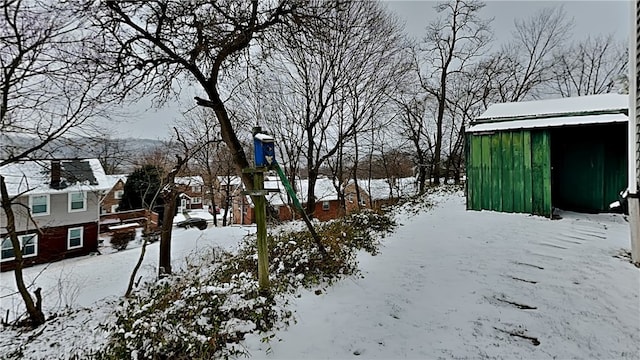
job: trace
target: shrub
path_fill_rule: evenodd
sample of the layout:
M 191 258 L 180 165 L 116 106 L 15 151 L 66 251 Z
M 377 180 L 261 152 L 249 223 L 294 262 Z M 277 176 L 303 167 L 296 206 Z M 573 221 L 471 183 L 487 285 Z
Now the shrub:
M 377 250 L 377 232 L 391 231 L 396 224 L 385 216 L 370 212 L 363 212 L 338 220 L 317 225 L 317 230 L 330 256 L 329 260 L 323 259 L 308 231 L 281 231 L 269 236 L 271 295 L 260 294 L 257 279 L 257 248 L 255 236 L 246 237 L 236 255 L 215 250 L 205 258 L 190 260 L 184 272 L 164 278 L 122 301 L 116 312 L 116 322 L 105 327 L 111 334 L 110 344 L 96 356 L 103 359 L 131 358 L 136 359 L 204 359 L 238 357 L 247 353 L 239 344 L 246 334 L 271 330 L 280 326 L 287 326 L 292 319 L 292 313 L 287 308 L 289 293 L 294 292 L 301 286 L 309 287 L 329 283 L 344 276 L 357 272 L 356 253 L 360 248 L 375 254 Z
M 129 242 L 135 239 L 136 233 L 136 229 L 125 229 L 127 230 L 122 230 L 114 232 L 111 238 L 111 246 L 115 249 L 119 251 L 123 250 L 127 247 Z

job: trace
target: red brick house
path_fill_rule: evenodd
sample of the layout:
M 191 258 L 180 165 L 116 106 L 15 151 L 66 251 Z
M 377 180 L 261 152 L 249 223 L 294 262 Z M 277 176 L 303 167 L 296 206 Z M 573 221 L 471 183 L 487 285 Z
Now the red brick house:
M 6 165 L 0 168 L 0 172 L 5 178 L 9 196 L 17 196 L 13 206 L 16 228 L 24 259 L 24 267 L 84 255 L 97 251 L 100 210 L 102 196 L 108 189 L 109 182 L 98 159 L 81 160 L 24 161 Z M 0 271 L 15 269 L 14 250 L 5 228 L 0 228 L 1 251 L 0 258 Z M 0 208 L 0 224 L 6 224 L 6 214 Z
M 128 175 L 106 175 L 107 181 L 109 182 L 106 186 L 111 187 L 106 192 L 102 198 L 101 203 L 101 214 L 110 214 L 118 212 L 119 203 L 124 193 L 124 188 L 126 181 Z
M 343 216 L 345 212 L 340 205 L 338 193 L 331 179 L 327 178 L 319 178 L 316 183 L 315 190 L 316 202 L 314 210 L 310 216 L 321 221 L 326 221 Z M 278 177 L 267 176 L 265 179 L 265 189 L 278 190 L 271 193 L 267 196 L 269 204 L 274 207 L 281 221 L 291 220 L 298 217 L 293 207 L 292 203 Z M 249 196 L 241 196 L 234 203 L 234 223 L 239 224 L 250 224 L 254 222 L 253 205 Z M 365 208 L 370 206 L 369 194 L 360 187 L 360 193 L 361 203 L 359 207 L 356 201 L 356 190 L 354 182 L 348 182 L 344 189 L 346 214 L 360 208 Z M 300 202 L 305 206 L 308 186 L 308 179 L 298 179 L 295 184 Z

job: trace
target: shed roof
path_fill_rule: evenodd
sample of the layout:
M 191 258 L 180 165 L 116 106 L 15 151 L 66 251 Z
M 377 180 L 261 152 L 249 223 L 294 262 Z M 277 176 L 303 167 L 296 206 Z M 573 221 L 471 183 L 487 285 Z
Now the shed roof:
M 618 114 L 605 114 L 595 115 L 573 116 L 564 116 L 545 118 L 538 118 L 518 120 L 482 123 L 478 123 L 469 127 L 466 132 L 470 133 L 492 131 L 523 129 L 544 128 L 581 125 L 626 122 L 628 121 L 628 116 L 619 112 Z
M 545 128 L 578 125 L 611 123 L 628 121 L 627 113 L 628 109 L 628 95 L 614 94 L 601 94 L 588 96 L 496 104 L 492 105 L 465 130 L 470 133 L 477 132 L 516 129 Z
M 526 117 L 530 118 L 542 115 L 550 115 L 575 114 L 607 111 L 610 112 L 621 112 L 628 109 L 629 99 L 627 94 L 600 94 L 596 95 L 529 101 L 515 102 L 492 104 L 483 114 L 476 118 L 476 122 Z

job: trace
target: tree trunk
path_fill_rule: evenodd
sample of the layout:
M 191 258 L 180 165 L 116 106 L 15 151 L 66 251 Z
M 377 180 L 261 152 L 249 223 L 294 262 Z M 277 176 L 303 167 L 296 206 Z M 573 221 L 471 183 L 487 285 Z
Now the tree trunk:
M 174 189 L 170 189 L 166 195 L 163 195 L 165 205 L 163 217 L 163 222 L 161 230 L 161 236 L 159 249 L 160 253 L 159 258 L 159 276 L 162 277 L 172 273 L 171 262 L 171 244 L 173 221 L 175 215 L 177 195 Z
M 135 278 L 140 267 L 144 259 L 148 242 L 148 235 L 143 235 L 144 237 L 143 243 L 140 255 L 136 264 L 130 276 L 129 282 L 124 296 L 128 297 L 130 296 L 134 286 Z M 148 224 L 147 227 L 146 232 L 148 232 Z
M 358 181 L 358 175 L 357 177 L 358 170 L 359 156 L 358 145 L 357 136 L 354 136 L 354 143 L 355 147 L 353 175 L 353 178 L 355 186 L 356 199 L 357 203 L 357 209 L 361 209 L 360 205 L 361 203 L 361 195 L 359 190 Z
M 434 178 L 433 182 L 436 186 L 440 184 L 441 168 L 441 155 L 443 135 L 443 124 L 445 105 L 445 94 L 444 94 L 446 83 L 446 71 L 444 69 L 442 79 L 441 94 L 438 100 L 438 110 L 436 128 L 436 137 L 433 162 L 433 170 L 431 176 Z
M 215 190 L 213 185 L 212 174 L 209 174 L 209 184 L 210 204 L 210 211 L 213 216 L 213 223 L 214 227 L 218 227 L 217 220 L 216 206 L 215 195 Z
M 233 205 L 230 200 L 231 200 L 231 190 L 230 179 L 231 178 L 227 177 L 227 185 L 225 191 L 225 205 L 223 215 L 223 227 L 226 227 L 227 225 L 228 220 L 227 219 L 230 205 L 233 209 Z M 243 210 L 242 207 L 242 203 L 241 201 L 240 210 L 241 215 Z M 243 222 L 241 219 L 241 224 L 243 224 Z
M 238 138 L 223 102 L 218 93 L 215 84 L 204 84 L 209 98 L 209 101 L 200 98 L 196 98 L 199 105 L 205 106 L 213 109 L 221 127 L 221 137 L 229 149 L 236 172 L 240 174 L 243 182 L 247 190 L 253 190 L 253 174 L 242 172 L 243 169 L 251 167 L 249 163 L 241 143 Z
M 316 203 L 315 198 L 315 186 L 318 177 L 318 173 L 317 169 L 313 168 L 309 168 L 308 175 L 308 185 L 306 211 L 309 217 L 313 217 L 315 212 L 315 207 Z
M 16 267 L 14 271 L 16 285 L 25 305 L 29 318 L 31 326 L 35 328 L 45 322 L 45 317 L 42 311 L 42 301 L 39 287 L 35 292 L 37 302 L 35 304 L 25 285 L 22 271 L 23 267 L 23 262 L 22 251 L 18 237 L 16 233 L 15 222 L 15 218 L 12 206 L 12 198 L 9 197 L 4 177 L 0 174 L 0 186 L 1 206 L 5 213 L 6 217 L 6 222 L 5 227 L 10 238 L 14 252 Z

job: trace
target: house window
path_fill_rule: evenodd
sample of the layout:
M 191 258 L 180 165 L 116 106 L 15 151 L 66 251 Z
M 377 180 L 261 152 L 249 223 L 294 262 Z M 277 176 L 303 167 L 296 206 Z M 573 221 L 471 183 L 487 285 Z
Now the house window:
M 192 192 L 196 193 L 200 193 L 202 190 L 201 186 L 197 185 L 199 186 L 192 186 Z
M 111 213 L 115 213 L 119 211 L 118 210 L 119 205 L 112 205 L 111 208 Z
M 328 201 L 323 201 L 322 204 L 322 208 L 324 211 L 328 211 L 330 208 L 330 202 Z
M 73 193 L 69 193 L 68 196 L 68 200 L 69 204 L 68 211 L 71 212 L 85 211 L 86 209 L 86 193 L 82 192 L 75 192 Z
M 201 204 L 202 202 L 202 198 L 200 197 L 194 197 L 191 199 L 191 203 L 194 204 Z
M 348 197 L 348 201 L 351 203 L 353 203 L 353 194 L 349 194 Z
M 76 228 L 72 228 L 68 229 L 68 249 L 82 248 L 83 244 L 83 227 L 78 227 Z
M 361 198 L 360 205 L 362 206 L 366 206 L 366 200 L 362 199 Z
M 37 234 L 26 234 L 18 237 L 22 251 L 23 257 L 31 257 L 37 255 Z M 15 258 L 15 254 L 10 238 L 3 238 L 1 245 L 1 260 L 4 261 L 12 260 Z
M 49 215 L 49 195 L 48 194 L 44 195 L 34 195 L 29 197 L 29 203 L 32 215 L 37 216 Z
M 35 234 L 27 234 L 29 235 L 24 235 L 20 237 L 21 244 L 22 248 L 22 253 L 24 257 L 35 256 L 37 253 L 37 235 Z
M 124 190 L 118 190 L 114 192 L 114 198 L 117 199 L 122 199 L 124 192 Z

